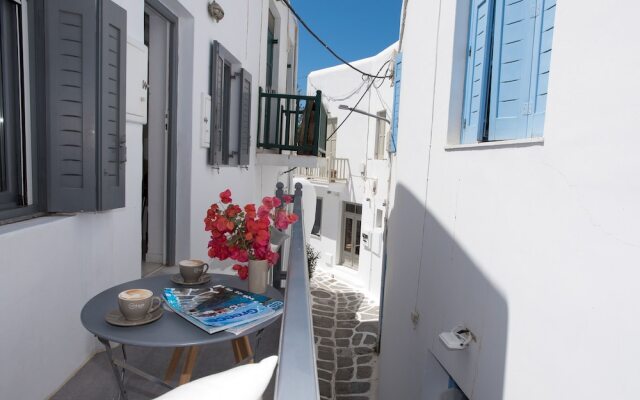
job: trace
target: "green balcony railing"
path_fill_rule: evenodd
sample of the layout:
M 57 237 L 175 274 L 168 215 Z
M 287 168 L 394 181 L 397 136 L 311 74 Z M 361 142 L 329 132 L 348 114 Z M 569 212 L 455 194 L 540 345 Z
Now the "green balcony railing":
M 257 147 L 264 149 L 274 149 L 280 151 L 291 151 L 301 155 L 311 155 L 321 157 L 325 157 L 327 122 L 327 114 L 322 102 L 322 91 L 317 91 L 315 96 L 307 96 L 264 92 L 260 87 L 259 94 L 259 101 L 258 140 Z

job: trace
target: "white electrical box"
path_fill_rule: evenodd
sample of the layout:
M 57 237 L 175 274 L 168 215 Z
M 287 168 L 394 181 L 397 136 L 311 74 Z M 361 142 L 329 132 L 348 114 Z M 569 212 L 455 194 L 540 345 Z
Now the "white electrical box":
M 363 232 L 362 233 L 362 237 L 361 239 L 362 243 L 367 250 L 371 250 L 372 231 L 365 231 Z
M 210 141 L 211 119 L 211 96 L 203 92 L 201 95 L 201 147 L 206 148 L 210 148 Z
M 127 121 L 143 124 L 147 124 L 148 78 L 148 48 L 143 43 L 139 42 L 135 39 L 129 37 L 127 40 L 127 59 L 126 72 L 127 76 L 126 89 L 126 115 Z

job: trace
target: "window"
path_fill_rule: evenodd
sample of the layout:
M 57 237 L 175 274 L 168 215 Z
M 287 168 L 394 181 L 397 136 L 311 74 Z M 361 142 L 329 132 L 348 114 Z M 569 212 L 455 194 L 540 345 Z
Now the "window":
M 0 223 L 41 212 L 74 212 L 107 210 L 124 206 L 125 164 L 126 159 L 125 128 L 126 12 L 109 0 L 96 2 L 25 0 L 0 0 Z
M 382 228 L 383 226 L 383 220 L 384 218 L 382 209 L 377 209 L 376 212 L 376 228 Z
M 326 131 L 329 138 L 326 142 L 326 158 L 331 159 L 336 159 L 336 153 L 337 135 L 333 135 L 336 129 L 337 125 L 337 118 L 333 117 L 327 119 L 327 129 Z
M 267 54 L 266 65 L 266 85 L 267 91 L 273 90 L 274 60 L 275 45 L 279 42 L 275 37 L 275 30 L 276 20 L 271 10 L 270 9 L 268 14 L 267 35 L 267 49 L 266 56 Z
M 376 126 L 376 131 L 375 154 L 375 159 L 385 159 L 386 141 L 386 123 L 387 125 L 386 116 L 386 111 L 384 110 L 377 113 Z
M 463 114 L 462 143 L 526 138 L 542 136 L 553 35 L 556 0 L 471 0 L 471 8 Z
M 0 0 L 0 211 L 26 206 L 26 198 L 25 171 L 27 156 L 25 145 L 22 110 L 23 106 L 23 85 L 21 65 L 22 61 L 22 40 L 21 5 L 9 0 Z
M 314 224 L 312 228 L 311 234 L 318 236 L 320 236 L 321 230 L 322 217 L 322 213 L 323 199 L 321 198 L 317 198 L 316 201 L 316 207 Z
M 210 165 L 222 166 L 245 166 L 249 164 L 250 151 L 251 93 L 252 82 L 251 75 L 243 68 L 238 60 L 218 42 L 214 41 L 212 49 L 211 87 L 212 107 L 212 125 L 208 161 Z
M 395 153 L 397 149 L 398 128 L 400 101 L 401 80 L 402 66 L 402 53 L 398 53 L 395 58 L 394 71 L 394 86 L 393 109 L 391 128 L 391 139 L 389 145 L 389 153 Z

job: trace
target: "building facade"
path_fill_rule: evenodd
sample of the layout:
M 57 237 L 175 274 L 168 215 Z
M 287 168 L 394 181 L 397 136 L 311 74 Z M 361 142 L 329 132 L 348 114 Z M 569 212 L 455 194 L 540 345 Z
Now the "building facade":
M 251 202 L 273 192 L 281 171 L 291 168 L 283 163 L 268 166 L 256 164 L 259 87 L 282 93 L 296 93 L 298 26 L 283 4 L 276 1 L 218 1 L 225 15 L 219 21 L 209 12 L 207 2 L 168 0 L 102 0 L 97 2 L 28 0 L 20 2 L 1 0 L 3 43 L 10 37 L 13 44 L 3 48 L 3 54 L 22 57 L 23 71 L 14 71 L 2 62 L 4 111 L 11 110 L 6 104 L 26 104 L 21 115 L 26 143 L 22 161 L 16 162 L 2 142 L 2 180 L 0 191 L 0 264 L 8 271 L 18 271 L 20 284 L 9 284 L 0 296 L 5 308 L 0 340 L 1 369 L 0 392 L 7 398 L 45 398 L 54 393 L 96 350 L 96 341 L 80 324 L 80 311 L 85 302 L 104 289 L 141 276 L 143 264 L 171 265 L 183 258 L 207 259 L 207 237 L 202 222 L 205 211 L 223 189 L 230 188 L 236 202 Z M 74 132 L 74 125 L 53 126 L 62 119 L 38 120 L 38 115 L 66 114 L 63 102 L 82 105 L 79 145 L 65 141 L 64 132 Z M 118 141 L 104 145 L 105 153 L 94 153 L 94 141 L 105 143 L 113 137 L 111 129 L 117 129 Z M 24 198 L 3 196 L 15 189 L 14 181 L 24 182 Z M 7 86 L 10 76 L 22 77 L 12 93 Z M 4 128 L 17 130 L 15 121 L 3 115 Z M 65 153 L 70 147 L 82 148 L 82 157 Z M 23 174 L 17 180 L 12 165 L 24 165 Z M 90 98 L 98 104 L 97 122 L 90 119 L 94 114 Z M 115 117 L 104 106 L 114 98 Z M 25 295 L 26 287 L 37 287 L 37 295 Z M 94 77 L 91 71 L 97 65 L 106 68 Z M 19 92 L 22 97 L 16 102 L 6 101 Z M 6 360 L 21 360 L 18 369 Z M 102 169 L 115 163 L 115 173 Z M 46 44 L 40 48 L 39 39 L 48 37 Z M 94 43 L 97 31 L 103 41 Z M 72 56 L 74 50 L 88 59 Z M 62 150 L 49 149 L 54 144 L 61 146 Z M 216 263 L 218 271 L 227 266 Z
M 640 167 L 635 145 L 639 142 L 635 121 L 640 80 L 633 78 L 639 67 L 637 4 L 625 0 L 607 8 L 581 2 L 557 1 L 404 1 L 400 47 L 403 63 L 399 113 L 397 164 L 389 223 L 388 256 L 380 356 L 380 398 L 436 399 L 455 382 L 470 399 L 632 399 L 639 390 L 637 361 L 640 351 L 612 332 L 635 330 L 637 270 L 640 240 L 638 171 Z M 465 350 L 448 350 L 438 336 L 458 326 L 468 328 L 475 338 Z
M 320 253 L 322 265 L 326 265 L 333 273 L 368 292 L 377 299 L 380 295 L 385 220 L 387 216 L 391 162 L 389 147 L 394 88 L 391 79 L 376 79 L 373 85 L 358 72 L 343 64 L 338 66 L 310 72 L 307 82 L 307 93 L 311 94 L 321 90 L 328 113 L 327 142 L 327 154 L 323 165 L 317 168 L 301 168 L 295 173 L 310 180 L 316 195 L 315 204 L 304 204 L 315 211 L 314 225 L 307 242 Z M 393 71 L 397 44 L 393 44 L 373 57 L 353 62 L 354 66 L 371 74 L 388 75 Z M 368 114 L 350 112 L 349 107 Z

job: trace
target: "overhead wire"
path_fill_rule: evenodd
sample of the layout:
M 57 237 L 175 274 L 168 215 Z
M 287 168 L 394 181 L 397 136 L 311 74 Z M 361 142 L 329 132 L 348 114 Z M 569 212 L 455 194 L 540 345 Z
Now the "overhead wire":
M 370 82 L 366 89 L 362 95 L 353 107 L 350 107 L 350 111 L 342 122 L 338 125 L 334 131 L 326 140 L 330 140 L 338 131 L 343 124 L 347 121 L 353 112 L 364 98 L 376 81 L 376 79 L 385 78 L 385 76 L 378 78 L 369 78 Z M 376 74 L 376 76 L 381 72 L 383 68 L 389 64 L 392 60 L 387 60 L 380 68 Z
M 374 79 L 383 78 L 393 78 L 389 75 L 379 76 L 378 74 L 374 75 L 365 72 L 351 64 L 338 54 L 311 29 L 308 25 L 299 15 L 291 5 L 288 0 L 281 0 L 286 6 L 309 33 L 328 51 L 336 58 L 347 66 L 363 75 L 363 76 Z
M 366 84 L 368 80 L 364 79 L 360 85 L 355 89 L 348 93 L 348 94 L 336 97 L 334 97 L 330 96 L 323 92 L 324 97 L 327 98 L 328 101 L 333 102 L 342 101 L 347 100 L 357 94 Z M 320 90 L 310 81 L 308 81 L 308 83 L 313 89 L 318 90 Z

